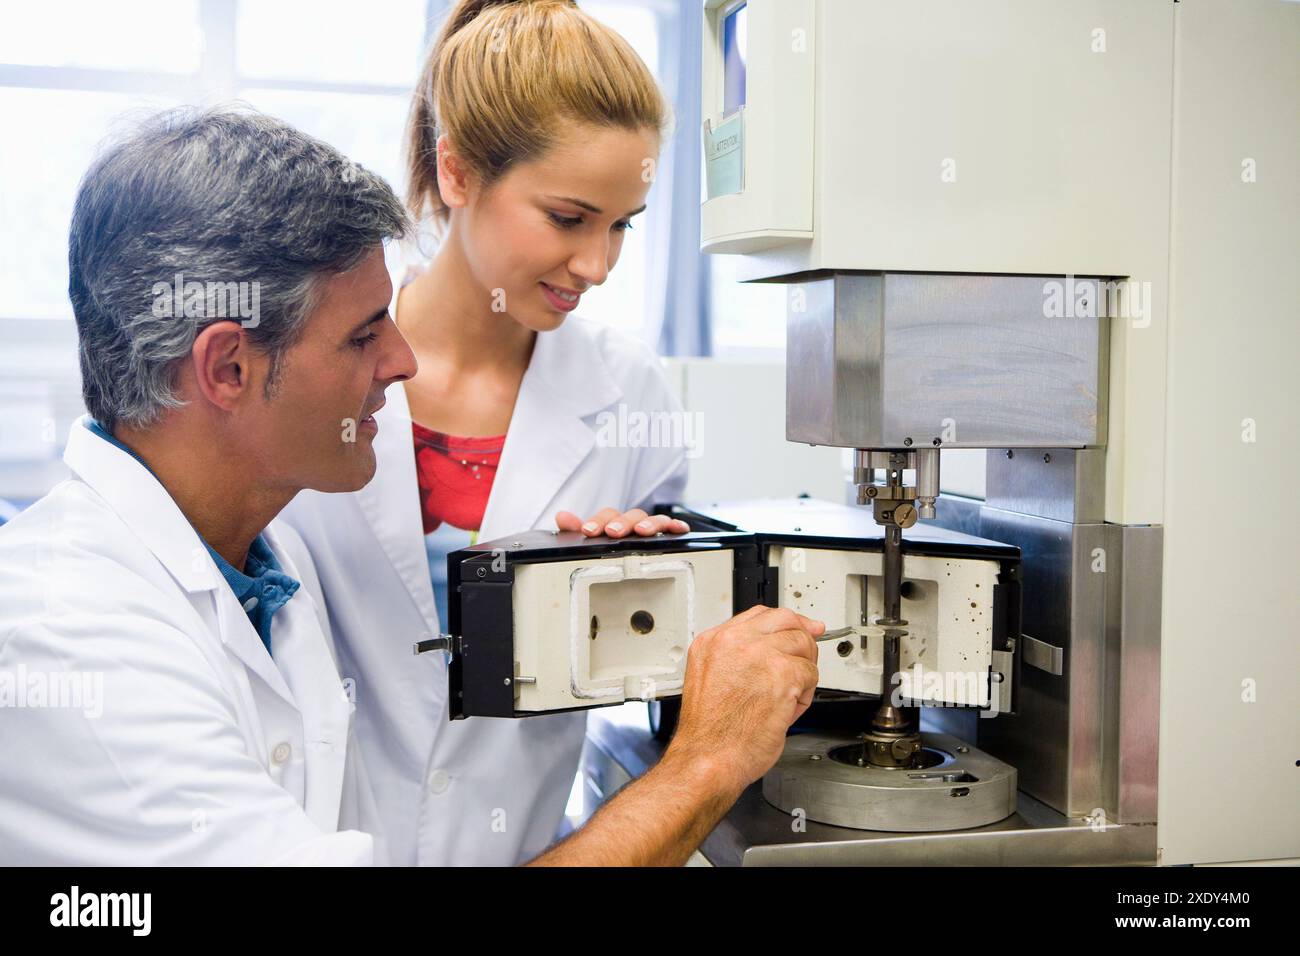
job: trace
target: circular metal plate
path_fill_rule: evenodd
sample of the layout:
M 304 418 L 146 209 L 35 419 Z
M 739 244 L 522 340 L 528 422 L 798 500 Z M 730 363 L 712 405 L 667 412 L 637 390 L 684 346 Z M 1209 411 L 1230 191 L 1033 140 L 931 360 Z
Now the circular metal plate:
M 779 762 L 763 777 L 763 795 L 767 802 L 788 813 L 802 812 L 808 819 L 841 827 L 892 832 L 918 832 L 968 829 L 999 821 L 1016 811 L 1016 769 L 945 734 L 922 734 L 922 741 L 935 765 L 915 770 L 861 767 L 830 758 L 831 750 L 862 743 L 860 738 L 846 735 L 807 734 L 791 735 Z

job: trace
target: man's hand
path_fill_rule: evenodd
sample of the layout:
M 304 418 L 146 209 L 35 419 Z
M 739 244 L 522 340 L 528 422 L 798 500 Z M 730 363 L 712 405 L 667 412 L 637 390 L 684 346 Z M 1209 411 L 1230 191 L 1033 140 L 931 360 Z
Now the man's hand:
M 810 706 L 818 681 L 816 637 L 825 632 L 825 625 L 789 610 L 756 606 L 697 636 L 689 650 L 679 725 L 665 760 L 703 760 L 738 792 L 773 766 L 783 750 L 788 728 Z
M 556 526 L 563 531 L 580 531 L 588 537 L 603 535 L 613 538 L 622 538 L 634 533 L 639 536 L 652 536 L 662 532 L 679 534 L 690 531 L 689 525 L 684 521 L 663 515 L 649 516 L 642 508 L 621 512 L 614 508 L 604 508 L 585 520 L 572 512 L 562 511 L 556 514 Z
M 781 754 L 789 725 L 809 707 L 818 680 L 816 637 L 825 631 L 824 625 L 785 609 L 753 608 L 695 637 L 688 655 L 681 716 L 676 735 L 660 762 L 606 803 L 585 826 L 532 862 L 536 865 L 674 866 L 683 864 L 749 784 L 771 768 Z

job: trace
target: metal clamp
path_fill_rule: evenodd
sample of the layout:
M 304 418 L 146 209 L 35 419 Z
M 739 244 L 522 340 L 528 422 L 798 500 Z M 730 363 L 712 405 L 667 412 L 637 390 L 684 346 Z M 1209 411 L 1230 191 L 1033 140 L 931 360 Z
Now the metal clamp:
M 1039 640 L 1027 635 L 1022 635 L 1024 642 L 1022 654 L 1024 663 L 1046 672 L 1055 676 L 1061 676 L 1063 672 L 1063 665 L 1064 653 L 1063 649 Z

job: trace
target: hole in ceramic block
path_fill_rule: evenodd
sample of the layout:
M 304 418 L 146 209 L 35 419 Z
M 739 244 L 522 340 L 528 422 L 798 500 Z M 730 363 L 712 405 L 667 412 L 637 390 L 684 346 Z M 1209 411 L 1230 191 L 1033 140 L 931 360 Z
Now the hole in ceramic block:
M 590 643 L 589 678 L 595 680 L 614 678 L 624 679 L 630 675 L 652 675 L 664 673 L 682 659 L 684 648 L 692 632 L 687 610 L 685 579 L 679 576 L 669 577 L 628 579 L 591 584 L 589 610 L 592 617 L 599 619 L 599 640 Z

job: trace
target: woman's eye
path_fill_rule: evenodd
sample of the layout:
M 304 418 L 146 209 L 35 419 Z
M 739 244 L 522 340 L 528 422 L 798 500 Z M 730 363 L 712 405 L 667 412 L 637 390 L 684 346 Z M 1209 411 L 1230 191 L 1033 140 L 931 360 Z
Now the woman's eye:
M 548 213 L 554 223 L 562 228 L 572 228 L 582 223 L 582 217 L 566 217 L 554 212 Z
M 632 229 L 633 227 L 631 222 L 627 220 L 616 223 L 614 228 L 619 231 L 624 232 Z
M 377 338 L 377 333 L 371 332 L 357 339 L 352 339 L 352 345 L 358 349 L 362 349 L 373 340 Z

